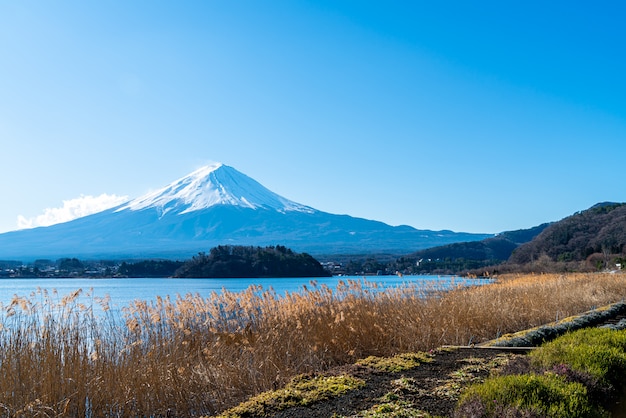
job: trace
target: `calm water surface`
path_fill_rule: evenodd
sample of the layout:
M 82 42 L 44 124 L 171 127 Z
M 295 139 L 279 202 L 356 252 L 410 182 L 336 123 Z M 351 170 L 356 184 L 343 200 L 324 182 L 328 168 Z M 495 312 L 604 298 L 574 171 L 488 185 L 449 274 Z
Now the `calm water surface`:
M 102 279 L 79 278 L 63 279 L 0 279 L 0 302 L 4 305 L 11 302 L 13 296 L 28 297 L 39 289 L 46 289 L 50 292 L 55 291 L 61 297 L 80 289 L 94 297 L 110 296 L 112 308 L 126 306 L 134 300 L 152 301 L 158 296 L 164 297 L 169 296 L 173 298 L 177 295 L 196 294 L 208 298 L 212 292 L 220 292 L 224 289 L 233 292 L 240 292 L 252 285 L 260 285 L 264 289 L 274 289 L 278 295 L 302 291 L 304 285 L 311 290 L 313 281 L 318 286 L 325 285 L 333 289 L 342 281 L 354 280 L 359 281 L 365 280 L 379 284 L 381 289 L 414 283 L 426 289 L 436 288 L 447 289 L 461 285 L 466 286 L 486 284 L 489 280 L 479 279 L 467 279 L 454 276 L 370 276 L 365 278 L 361 276 L 344 276 L 340 277 L 306 278 L 226 279 L 188 279 L 154 278 Z

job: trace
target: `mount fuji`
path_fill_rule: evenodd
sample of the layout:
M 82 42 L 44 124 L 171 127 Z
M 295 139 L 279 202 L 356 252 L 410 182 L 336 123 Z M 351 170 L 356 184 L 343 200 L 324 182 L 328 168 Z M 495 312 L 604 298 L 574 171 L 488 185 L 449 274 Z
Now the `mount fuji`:
M 251 178 L 226 165 L 214 164 L 199 169 L 165 187 L 110 209 L 61 224 L 0 234 L 0 259 L 21 259 L 73 257 L 86 258 L 173 258 L 189 257 L 218 245 L 281 245 L 313 254 L 339 254 L 383 252 L 408 253 L 422 249 L 456 242 L 481 240 L 492 235 L 420 230 L 407 226 L 391 226 L 381 222 L 343 215 L 330 214 L 289 200 L 269 190 Z

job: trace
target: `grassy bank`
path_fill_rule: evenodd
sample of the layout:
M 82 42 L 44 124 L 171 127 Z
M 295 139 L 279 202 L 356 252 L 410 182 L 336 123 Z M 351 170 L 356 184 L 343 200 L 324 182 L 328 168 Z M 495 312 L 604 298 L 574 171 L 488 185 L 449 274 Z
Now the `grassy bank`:
M 617 331 L 605 328 L 588 328 L 569 333 L 541 346 L 516 365 L 508 365 L 509 371 L 491 377 L 482 383 L 470 386 L 463 394 L 457 407 L 455 416 L 462 417 L 542 416 L 572 418 L 605 418 L 610 416 L 608 409 L 614 408 L 619 397 L 624 392 L 626 365 L 626 330 Z
M 93 314 L 92 307 L 79 304 L 78 293 L 60 298 L 42 291 L 27 299 L 16 299 L 2 310 L 0 344 L 0 416 L 75 416 L 90 411 L 96 416 L 172 415 L 177 416 L 213 414 L 235 405 L 253 395 L 282 386 L 296 375 L 323 370 L 370 356 L 391 356 L 398 353 L 424 351 L 444 345 L 461 345 L 489 340 L 503 334 L 533 327 L 623 299 L 626 295 L 626 277 L 614 274 L 507 276 L 490 285 L 447 292 L 425 289 L 420 294 L 408 288 L 378 292 L 361 283 L 347 283 L 335 292 L 325 288 L 313 288 L 302 293 L 280 297 L 270 291 L 252 288 L 242 293 L 215 294 L 207 299 L 191 295 L 132 304 L 121 321 L 108 311 L 107 301 L 94 301 L 107 314 L 102 318 Z

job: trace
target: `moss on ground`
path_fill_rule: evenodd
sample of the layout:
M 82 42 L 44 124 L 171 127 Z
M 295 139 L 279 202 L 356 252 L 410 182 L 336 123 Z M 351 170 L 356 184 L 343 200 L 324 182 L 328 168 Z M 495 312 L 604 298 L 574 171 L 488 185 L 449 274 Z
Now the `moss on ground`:
M 508 362 L 508 357 L 504 353 L 490 360 L 476 357 L 469 357 L 460 361 L 461 367 L 441 379 L 438 386 L 428 392 L 419 386 L 421 382 L 413 378 L 404 376 L 391 381 L 392 390 L 379 399 L 377 404 L 367 410 L 358 412 L 355 417 L 364 418 L 437 418 L 429 413 L 418 408 L 410 399 L 415 399 L 415 394 L 419 397 L 432 395 L 449 399 L 452 402 L 456 402 L 463 387 L 471 383 L 481 382 L 485 379 L 480 376 L 499 368 Z
M 303 375 L 295 378 L 282 389 L 262 393 L 239 405 L 226 411 L 218 417 L 223 418 L 236 418 L 264 416 L 270 413 L 296 406 L 304 406 L 336 396 L 340 396 L 349 391 L 360 388 L 366 384 L 363 380 L 346 375 L 336 376 L 307 376 Z
M 414 407 L 414 405 L 408 402 L 399 400 L 392 400 L 378 404 L 369 410 L 360 412 L 357 416 L 360 418 L 437 418 L 429 414 Z
M 384 357 L 370 356 L 364 359 L 358 360 L 356 364 L 376 369 L 385 372 L 398 372 L 411 369 L 417 367 L 424 363 L 432 362 L 432 355 L 425 353 L 419 352 L 417 353 L 405 353 L 396 355 L 392 357 Z

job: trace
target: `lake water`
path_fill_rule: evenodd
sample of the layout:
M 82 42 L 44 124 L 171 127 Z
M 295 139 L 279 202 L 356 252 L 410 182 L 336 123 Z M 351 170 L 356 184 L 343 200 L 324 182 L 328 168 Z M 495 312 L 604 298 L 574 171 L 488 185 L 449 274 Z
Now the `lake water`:
M 313 280 L 318 286 L 325 285 L 334 290 L 339 282 L 351 280 L 360 281 L 365 280 L 379 284 L 381 289 L 414 283 L 426 289 L 447 289 L 461 285 L 468 286 L 485 284 L 491 282 L 484 279 L 468 279 L 455 276 L 345 276 L 311 278 L 215 279 L 134 278 L 112 279 L 71 278 L 65 279 L 0 279 L 0 303 L 6 306 L 15 296 L 28 297 L 39 289 L 46 289 L 50 292 L 56 291 L 60 298 L 79 289 L 90 293 L 92 297 L 101 297 L 110 296 L 110 306 L 114 309 L 123 307 L 135 300 L 152 301 L 158 296 L 164 297 L 169 296 L 173 298 L 177 295 L 196 294 L 208 298 L 212 292 L 219 292 L 223 289 L 234 292 L 240 292 L 252 285 L 260 285 L 264 289 L 274 289 L 279 296 L 303 290 L 304 285 L 311 290 Z

